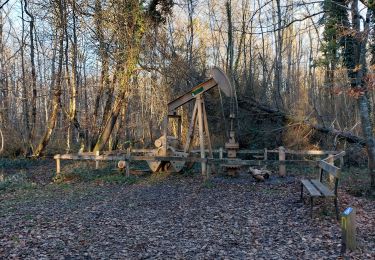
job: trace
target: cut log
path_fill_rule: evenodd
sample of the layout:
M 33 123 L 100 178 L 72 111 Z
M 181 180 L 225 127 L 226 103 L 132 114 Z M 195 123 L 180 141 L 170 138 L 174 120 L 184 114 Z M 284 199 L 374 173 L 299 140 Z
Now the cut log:
M 264 181 L 264 180 L 269 178 L 271 173 L 272 172 L 265 169 L 257 169 L 250 167 L 248 171 L 253 177 L 254 178 L 259 181 Z
M 122 160 L 118 162 L 117 166 L 121 172 L 122 171 L 124 170 L 126 166 L 126 162 Z

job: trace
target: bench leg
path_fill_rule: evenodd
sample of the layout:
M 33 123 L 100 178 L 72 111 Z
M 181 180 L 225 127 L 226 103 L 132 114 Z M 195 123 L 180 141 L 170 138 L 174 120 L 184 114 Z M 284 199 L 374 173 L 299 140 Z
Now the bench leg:
M 336 196 L 334 199 L 335 211 L 336 215 L 336 219 L 339 220 L 339 216 L 338 205 L 338 201 Z
M 310 216 L 312 219 L 313 215 L 313 198 L 314 197 L 310 196 Z
M 301 182 L 301 189 L 300 200 L 304 205 L 303 196 L 303 185 Z

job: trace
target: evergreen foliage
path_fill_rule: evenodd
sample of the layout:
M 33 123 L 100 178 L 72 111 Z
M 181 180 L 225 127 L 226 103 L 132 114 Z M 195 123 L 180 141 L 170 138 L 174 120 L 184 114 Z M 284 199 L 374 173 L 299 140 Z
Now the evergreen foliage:
M 354 61 L 352 55 L 353 38 L 350 32 L 350 24 L 348 16 L 347 5 L 347 1 L 343 0 L 331 1 L 333 0 L 325 0 L 322 5 L 324 11 L 324 15 L 321 21 L 324 25 L 323 39 L 323 43 L 321 49 L 324 57 L 321 62 L 330 70 L 334 70 L 341 56 L 342 56 L 343 65 L 350 68 L 354 65 L 353 62 Z

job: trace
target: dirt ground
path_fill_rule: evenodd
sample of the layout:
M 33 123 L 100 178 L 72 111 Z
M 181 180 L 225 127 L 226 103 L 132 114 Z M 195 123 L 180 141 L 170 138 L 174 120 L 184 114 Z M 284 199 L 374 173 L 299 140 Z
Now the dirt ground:
M 131 182 L 108 182 L 100 180 L 74 182 L 50 183 L 53 164 L 36 165 L 28 171 L 39 172 L 32 177 L 36 182 L 36 186 L 0 192 L 0 259 L 144 259 L 149 258 L 170 259 L 311 259 L 334 259 L 348 257 L 355 259 L 375 259 L 375 202 L 364 198 L 356 198 L 341 190 L 339 195 L 341 211 L 348 206 L 356 206 L 358 218 L 358 237 L 359 247 L 358 251 L 341 254 L 341 235 L 340 226 L 334 216 L 333 201 L 317 201 L 314 210 L 314 218 L 309 218 L 309 206 L 299 203 L 299 175 L 282 178 L 274 176 L 264 183 L 258 183 L 245 173 L 236 178 L 217 176 L 205 183 L 198 174 L 163 174 L 142 176 Z

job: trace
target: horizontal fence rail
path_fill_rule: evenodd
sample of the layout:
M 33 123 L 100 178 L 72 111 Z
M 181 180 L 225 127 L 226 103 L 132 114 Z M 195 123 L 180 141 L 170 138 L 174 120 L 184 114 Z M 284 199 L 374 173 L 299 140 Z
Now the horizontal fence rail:
M 56 163 L 56 173 L 61 174 L 61 160 L 90 160 L 96 162 L 96 168 L 99 168 L 99 161 L 127 161 L 126 174 L 129 175 L 129 163 L 135 161 L 174 161 L 197 162 L 204 162 L 214 164 L 229 164 L 243 166 L 254 166 L 275 165 L 279 165 L 279 172 L 280 176 L 285 176 L 286 172 L 286 165 L 294 164 L 305 165 L 309 165 L 323 168 L 325 170 L 333 173 L 338 172 L 340 168 L 334 166 L 331 162 L 339 159 L 342 166 L 343 158 L 346 152 L 313 150 L 305 151 L 300 151 L 288 150 L 281 147 L 278 149 L 274 149 L 270 150 L 266 149 L 260 150 L 240 150 L 236 152 L 239 154 L 248 154 L 259 155 L 253 157 L 257 159 L 255 160 L 232 159 L 224 158 L 221 156 L 227 152 L 223 149 L 217 149 L 212 151 L 215 153 L 219 153 L 219 158 L 204 158 L 204 159 L 192 156 L 187 157 L 167 156 L 169 157 L 159 156 L 151 156 L 146 154 L 153 151 L 153 149 L 133 149 L 109 151 L 97 152 L 83 152 L 76 154 L 58 154 L 54 156 Z M 328 155 L 328 157 L 322 160 L 286 160 L 286 154 L 297 155 L 314 155 L 319 156 L 324 155 Z M 268 160 L 268 154 L 273 153 L 279 154 L 278 160 Z M 191 154 L 197 154 L 201 151 L 193 150 Z

